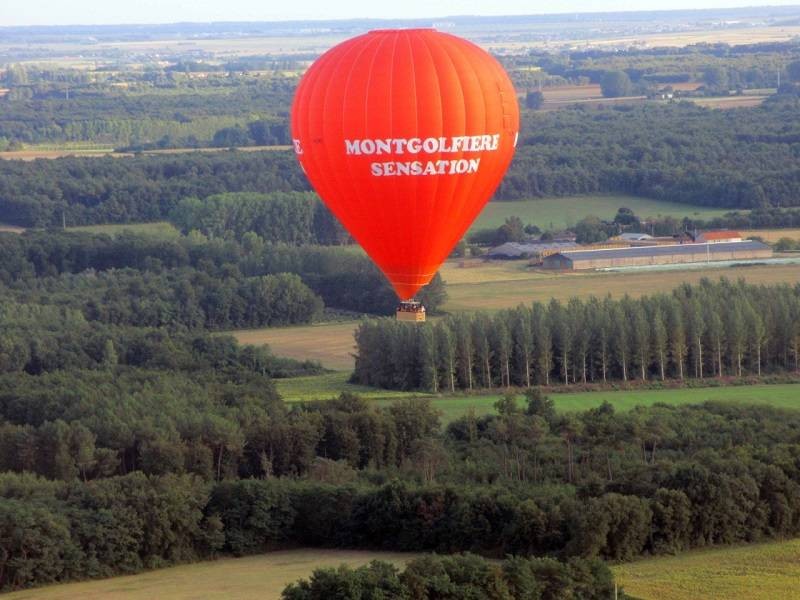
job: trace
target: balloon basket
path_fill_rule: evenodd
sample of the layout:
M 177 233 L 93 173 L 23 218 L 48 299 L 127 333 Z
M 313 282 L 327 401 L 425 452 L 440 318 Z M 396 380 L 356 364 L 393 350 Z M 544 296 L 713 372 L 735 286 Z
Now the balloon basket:
M 413 300 L 407 300 L 400 303 L 396 311 L 396 318 L 398 321 L 411 322 L 415 322 L 417 323 L 426 321 L 426 311 L 424 306 L 420 302 Z

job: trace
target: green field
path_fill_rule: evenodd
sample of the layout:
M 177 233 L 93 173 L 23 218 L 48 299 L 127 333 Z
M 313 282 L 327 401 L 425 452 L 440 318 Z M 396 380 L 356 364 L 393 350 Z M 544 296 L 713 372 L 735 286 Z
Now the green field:
M 581 411 L 596 407 L 607 401 L 620 411 L 628 411 L 637 406 L 650 406 L 657 403 L 672 405 L 696 404 L 708 401 L 717 401 L 760 404 L 767 404 L 778 407 L 800 409 L 800 384 L 779 384 L 775 385 L 760 385 L 665 389 L 661 390 L 616 390 L 551 394 L 557 410 L 565 412 Z M 446 424 L 471 412 L 477 415 L 494 413 L 494 405 L 501 396 L 501 392 L 470 395 L 463 394 L 435 396 L 431 394 L 385 390 L 347 383 L 349 374 L 344 371 L 317 376 L 276 380 L 277 389 L 284 399 L 290 403 L 332 398 L 344 391 L 356 393 L 380 406 L 387 406 L 399 398 L 416 397 L 429 397 L 441 414 L 442 421 Z
M 672 405 L 696 404 L 708 401 L 716 401 L 761 404 L 766 404 L 783 408 L 800 408 L 800 384 L 733 386 L 705 388 L 688 388 L 657 390 L 638 390 L 602 391 L 571 393 L 554 393 L 550 395 L 557 410 L 565 412 L 582 411 L 599 406 L 605 401 L 610 402 L 618 411 L 628 411 L 637 406 L 650 406 L 657 403 Z M 443 396 L 434 400 L 434 404 L 442 413 L 442 422 L 447 423 L 471 412 L 477 415 L 494 413 L 494 404 L 501 396 L 497 394 L 466 396 Z M 380 405 L 387 405 L 392 400 L 376 400 Z
M 103 580 L 59 585 L 11 593 L 2 596 L 6 600 L 278 600 L 284 587 L 301 578 L 307 578 L 315 568 L 338 566 L 343 563 L 355 567 L 377 559 L 391 562 L 399 566 L 416 556 L 412 554 L 339 550 L 297 549 L 241 558 L 204 562 L 146 572 L 138 575 L 117 577 Z
M 429 394 L 423 394 L 382 389 L 348 383 L 350 374 L 346 371 L 338 371 L 322 375 L 273 380 L 283 399 L 289 402 L 299 402 L 330 399 L 342 392 L 349 392 L 358 394 L 364 398 L 372 400 L 393 400 L 398 398 L 418 396 L 429 396 Z
M 612 567 L 617 580 L 627 593 L 643 600 L 787 600 L 800 598 L 800 540 L 689 552 L 676 556 L 654 558 Z
M 175 238 L 179 236 L 179 232 L 171 223 L 163 221 L 158 222 L 122 224 L 108 224 L 68 227 L 68 231 L 79 231 L 112 235 L 116 235 L 126 231 L 164 238 Z
M 558 198 L 548 198 L 517 201 L 494 201 L 487 204 L 471 229 L 496 228 L 503 224 L 508 217 L 517 216 L 526 224 L 534 224 L 544 230 L 561 229 L 573 225 L 588 215 L 594 215 L 603 219 L 613 219 L 620 207 L 631 208 L 639 218 L 647 217 L 670 216 L 681 219 L 687 216 L 694 218 L 707 219 L 722 215 L 731 209 L 717 209 L 623 195 L 604 195 L 573 196 Z

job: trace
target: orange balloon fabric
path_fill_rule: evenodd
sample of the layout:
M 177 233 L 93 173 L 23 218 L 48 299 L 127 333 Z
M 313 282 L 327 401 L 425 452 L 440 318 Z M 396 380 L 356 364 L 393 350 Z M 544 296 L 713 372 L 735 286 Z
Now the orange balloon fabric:
M 291 126 L 295 152 L 309 180 L 328 207 L 388 277 L 400 299 L 406 300 L 427 284 L 497 188 L 513 156 L 519 129 L 519 110 L 515 90 L 501 65 L 488 53 L 466 40 L 429 29 L 376 30 L 338 44 L 315 61 L 301 80 L 292 105 Z

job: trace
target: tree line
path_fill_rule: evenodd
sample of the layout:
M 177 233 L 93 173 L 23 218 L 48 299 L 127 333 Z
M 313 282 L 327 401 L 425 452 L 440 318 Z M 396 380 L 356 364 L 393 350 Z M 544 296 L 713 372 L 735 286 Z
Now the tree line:
M 297 245 L 310 244 L 335 245 L 350 242 L 349 235 L 315 194 L 300 192 L 276 192 L 265 194 L 240 192 L 220 194 L 203 198 L 187 198 L 180 200 L 170 215 L 170 221 L 185 234 L 195 230 L 209 237 L 231 238 L 241 241 L 246 233 L 254 233 L 267 243 L 285 243 Z
M 363 321 L 355 333 L 357 352 L 353 381 L 389 389 L 443 391 L 617 381 L 659 381 L 731 377 L 800 371 L 800 287 L 748 285 L 742 281 L 735 283 L 723 279 L 715 283 L 705 279 L 698 286 L 682 285 L 672 293 L 639 298 L 598 299 L 540 302 L 490 315 L 483 313 L 454 315 L 437 322 L 414 327 L 391 320 Z
M 186 267 L 161 271 L 125 269 L 62 275 L 23 281 L 2 290 L 6 298 L 43 305 L 58 305 L 78 310 L 89 320 L 118 325 L 217 330 L 309 323 L 321 314 L 323 302 L 297 275 L 288 273 L 246 277 L 234 269 L 217 278 L 202 270 Z
M 564 110 L 529 114 L 523 122 L 519 145 L 512 165 L 495 196 L 502 200 L 608 192 L 625 193 L 704 206 L 747 208 L 774 206 L 797 206 L 796 192 L 799 175 L 794 154 L 800 139 L 800 132 L 784 124 L 798 122 L 799 101 L 795 95 L 779 96 L 759 107 L 721 111 L 704 108 L 688 102 L 613 107 L 594 110 Z
M 399 462 L 355 468 L 361 458 L 352 444 L 376 439 L 368 416 L 387 412 L 345 395 L 328 408 L 310 407 L 308 414 L 324 415 L 328 431 L 311 455 L 310 470 L 284 477 L 262 470 L 253 478 L 234 478 L 224 457 L 221 482 L 179 471 L 167 448 L 147 449 L 144 459 L 124 475 L 96 476 L 79 464 L 61 480 L 46 480 L 27 473 L 0 475 L 1 585 L 4 589 L 88 576 L 116 574 L 219 554 L 247 555 L 287 546 L 334 547 L 450 553 L 470 551 L 489 556 L 541 556 L 579 564 L 581 560 L 630 560 L 644 554 L 672 553 L 687 549 L 797 535 L 800 521 L 800 473 L 793 457 L 798 447 L 798 411 L 710 403 L 699 406 L 656 406 L 619 414 L 608 404 L 577 414 L 558 414 L 552 401 L 533 390 L 524 409 L 509 395 L 498 402 L 498 414 L 478 418 L 470 414 L 450 424 L 444 434 L 438 434 L 438 421 L 425 400 L 403 400 L 392 418 L 406 430 L 422 419 L 434 427 L 416 439 L 400 438 L 410 442 L 411 453 Z M 53 439 L 79 445 L 81 432 L 55 420 L 39 427 Z M 64 463 L 63 453 L 45 455 L 55 466 Z M 305 437 L 283 437 L 281 444 L 292 447 Z M 83 472 L 95 479 L 85 484 Z
M 253 231 L 245 233 L 240 240 L 213 237 L 209 239 L 193 229 L 189 236 L 166 238 L 128 232 L 115 236 L 82 232 L 27 232 L 22 235 L 0 234 L 0 285 L 5 284 L 7 292 L 23 299 L 32 294 L 44 303 L 52 303 L 55 294 L 67 305 L 82 309 L 88 318 L 101 318 L 111 322 L 153 324 L 157 322 L 218 328 L 285 322 L 302 322 L 314 317 L 318 310 L 320 297 L 326 306 L 363 313 L 390 314 L 396 307 L 396 296 L 384 276 L 366 256 L 351 249 L 331 246 L 295 245 L 269 243 Z M 418 295 L 434 313 L 446 298 L 443 280 L 438 276 Z M 160 286 L 150 297 L 122 294 L 121 290 L 133 291 Z M 106 306 L 94 310 L 100 294 L 106 294 Z M 282 305 L 290 297 L 300 302 L 297 306 Z M 246 301 L 259 299 L 262 305 L 246 305 Z M 294 207 L 302 211 L 303 203 Z M 290 195 L 288 205 L 295 201 Z
M 0 221 L 27 227 L 60 226 L 64 220 L 70 226 L 103 223 L 145 222 L 166 219 L 182 199 L 193 197 L 200 198 L 226 192 L 274 192 L 307 191 L 311 189 L 290 152 L 267 151 L 248 153 L 228 152 L 167 155 L 146 155 L 122 158 L 67 158 L 29 162 L 23 161 L 3 161 L 0 166 Z
M 800 133 L 785 124 L 799 122 L 797 97 L 785 95 L 756 108 L 715 111 L 688 103 L 616 107 L 594 110 L 565 110 L 542 113 L 525 113 L 520 144 L 510 169 L 494 198 L 501 200 L 607 192 L 631 194 L 698 205 L 738 208 L 797 206 L 796 190 L 800 176 L 796 167 L 795 152 Z M 233 152 L 136 156 L 121 160 L 109 158 L 65 158 L 49 161 L 3 161 L 0 166 L 0 221 L 23 226 L 75 225 L 112 222 L 152 221 L 168 218 L 182 200 L 230 192 L 306 192 L 309 186 L 290 151 L 245 153 Z
M 114 369 L 118 366 L 185 371 L 243 369 L 271 377 L 284 377 L 319 374 L 322 370 L 318 363 L 294 360 L 273 355 L 267 346 L 238 346 L 233 337 L 199 331 L 171 330 L 153 328 L 111 325 L 87 320 L 81 311 L 61 306 L 16 303 L 4 300 L 0 306 L 0 373 L 24 373 L 35 375 L 57 371 Z
M 163 81 L 142 82 L 138 93 L 127 93 L 118 89 L 94 85 L 84 86 L 72 84 L 69 97 L 64 84 L 54 86 L 36 82 L 14 83 L 8 97 L 0 100 L 3 109 L 0 118 L 0 136 L 17 143 L 30 144 L 74 142 L 90 142 L 124 147 L 155 143 L 167 136 L 172 139 L 165 145 L 172 148 L 179 143 L 208 146 L 217 130 L 246 123 L 280 123 L 280 129 L 265 132 L 270 135 L 286 131 L 286 114 L 291 103 L 296 83 L 296 78 L 270 77 L 242 81 L 230 80 L 227 87 L 218 86 L 202 93 L 185 85 L 178 85 L 174 76 L 161 74 Z M 264 135 L 257 124 L 252 134 L 256 137 Z M 160 92 L 157 87 L 172 88 L 168 93 Z M 253 120 L 253 115 L 259 115 L 261 119 Z
M 399 600 L 410 600 L 424 598 L 437 598 L 443 600 L 460 600 L 465 598 L 507 600 L 521 599 L 532 600 L 554 600 L 558 598 L 580 598 L 584 600 L 604 600 L 611 597 L 615 591 L 613 576 L 609 568 L 601 562 L 574 558 L 566 562 L 545 558 L 508 557 L 499 565 L 493 564 L 478 555 L 463 554 L 451 556 L 427 556 L 410 560 L 401 573 L 392 563 L 375 560 L 368 565 L 352 569 L 348 567 L 316 569 L 309 579 L 288 586 L 283 592 L 282 600 L 327 600 L 348 592 L 349 597 L 358 599 L 388 597 Z M 627 597 L 622 593 L 618 598 Z

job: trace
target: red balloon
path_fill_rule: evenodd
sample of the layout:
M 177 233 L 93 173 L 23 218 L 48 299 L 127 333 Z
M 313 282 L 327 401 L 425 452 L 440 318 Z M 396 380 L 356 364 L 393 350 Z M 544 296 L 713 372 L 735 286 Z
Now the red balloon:
M 293 102 L 291 125 L 295 152 L 309 180 L 324 202 L 387 276 L 401 300 L 411 298 L 419 288 L 428 283 L 497 188 L 513 156 L 519 129 L 519 110 L 515 90 L 501 65 L 485 51 L 461 38 L 428 29 L 376 30 L 340 43 L 316 60 L 301 80 Z

